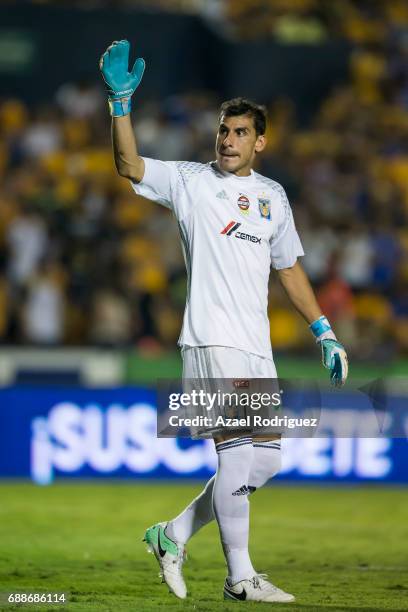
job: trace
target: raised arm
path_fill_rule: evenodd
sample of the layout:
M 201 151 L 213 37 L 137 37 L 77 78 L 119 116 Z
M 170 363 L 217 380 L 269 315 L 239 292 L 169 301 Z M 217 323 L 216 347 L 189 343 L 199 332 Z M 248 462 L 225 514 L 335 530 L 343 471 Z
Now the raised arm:
M 304 318 L 307 322 L 317 342 L 322 347 L 322 361 L 324 366 L 330 370 L 330 376 L 332 384 L 336 386 L 340 386 L 344 384 L 348 375 L 348 362 L 346 353 L 344 348 L 338 341 L 326 317 L 322 314 L 313 290 L 307 276 L 298 261 L 291 267 L 277 270 L 280 282 L 293 305 Z
M 136 60 L 131 72 L 128 72 L 130 46 L 128 41 L 122 40 L 111 45 L 102 56 L 100 60 L 100 69 L 108 91 L 108 99 L 110 112 L 112 116 L 112 140 L 115 164 L 120 175 L 136 182 L 140 182 L 144 174 L 144 160 L 138 155 L 136 141 L 130 118 L 131 106 L 131 97 L 141 81 L 145 66 L 145 61 L 141 57 Z
M 119 175 L 136 182 L 140 182 L 144 175 L 144 160 L 138 155 L 136 141 L 129 113 L 127 115 L 119 117 L 112 116 L 112 141 L 115 165 Z

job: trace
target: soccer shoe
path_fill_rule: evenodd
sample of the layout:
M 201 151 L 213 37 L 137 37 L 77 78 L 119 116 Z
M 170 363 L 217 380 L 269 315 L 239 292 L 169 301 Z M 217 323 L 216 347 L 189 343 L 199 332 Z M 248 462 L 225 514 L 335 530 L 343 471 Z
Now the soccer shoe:
M 227 577 L 224 586 L 224 599 L 238 601 L 253 601 L 269 603 L 274 602 L 287 603 L 295 601 L 295 597 L 285 592 L 266 580 L 266 574 L 259 574 L 250 579 L 243 580 L 233 585 Z
M 187 594 L 186 585 L 182 573 L 182 565 L 185 559 L 185 553 L 184 548 L 179 545 L 168 537 L 164 531 L 168 523 L 164 522 L 152 526 L 146 530 L 144 540 L 147 544 L 148 551 L 154 554 L 160 566 L 160 576 L 172 592 L 179 598 L 184 599 Z

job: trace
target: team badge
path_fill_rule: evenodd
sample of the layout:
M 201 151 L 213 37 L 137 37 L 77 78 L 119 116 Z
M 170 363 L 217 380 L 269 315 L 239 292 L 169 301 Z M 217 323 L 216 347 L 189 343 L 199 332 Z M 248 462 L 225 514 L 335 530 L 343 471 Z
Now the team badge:
M 271 216 L 271 205 L 270 200 L 263 197 L 258 197 L 258 202 L 261 219 L 262 218 L 269 220 L 270 220 Z
M 245 215 L 249 213 L 250 202 L 248 198 L 248 197 L 243 194 L 240 194 L 237 201 L 237 204 L 241 212 L 241 213 Z

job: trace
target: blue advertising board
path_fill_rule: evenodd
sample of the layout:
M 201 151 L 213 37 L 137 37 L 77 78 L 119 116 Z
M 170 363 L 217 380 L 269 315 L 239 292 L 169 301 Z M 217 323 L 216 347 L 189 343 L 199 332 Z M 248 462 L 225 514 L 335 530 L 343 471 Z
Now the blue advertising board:
M 212 441 L 169 438 L 156 438 L 156 392 L 152 389 L 129 387 L 96 390 L 53 387 L 14 387 L 0 390 L 0 477 L 27 477 L 39 484 L 48 484 L 59 478 L 207 478 L 215 472 L 217 460 Z M 333 435 L 320 438 L 287 438 L 283 440 L 283 464 L 279 479 L 348 482 L 361 481 L 407 483 L 407 438 L 367 437 L 337 437 L 334 430 Z

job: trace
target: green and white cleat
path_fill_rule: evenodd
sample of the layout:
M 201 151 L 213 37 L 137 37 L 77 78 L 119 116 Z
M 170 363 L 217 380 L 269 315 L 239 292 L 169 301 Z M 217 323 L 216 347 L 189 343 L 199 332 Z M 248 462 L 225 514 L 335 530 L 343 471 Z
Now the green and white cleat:
M 185 554 L 184 547 L 182 547 L 172 540 L 166 535 L 165 530 L 167 523 L 163 522 L 152 526 L 146 530 L 144 540 L 147 544 L 147 550 L 155 555 L 160 567 L 160 576 L 163 582 L 167 584 L 171 592 L 175 594 L 178 598 L 185 599 L 187 594 L 187 588 L 182 573 L 182 565 L 185 559 Z
M 274 602 L 287 603 L 295 601 L 295 597 L 285 592 L 266 580 L 266 574 L 259 574 L 250 579 L 243 580 L 233 585 L 227 577 L 224 586 L 224 599 L 238 601 L 252 601 L 270 603 Z

